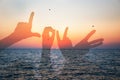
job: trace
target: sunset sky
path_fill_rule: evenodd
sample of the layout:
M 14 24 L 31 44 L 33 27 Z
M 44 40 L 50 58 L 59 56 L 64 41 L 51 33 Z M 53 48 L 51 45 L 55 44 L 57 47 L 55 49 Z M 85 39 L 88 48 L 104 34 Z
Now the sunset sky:
M 112 44 L 113 45 L 120 45 L 120 0 L 0 0 L 0 39 L 2 39 L 11 34 L 14 30 L 15 29 L 18 22 L 28 22 L 29 17 L 31 12 L 34 11 L 35 15 L 34 16 L 32 30 L 32 32 L 37 32 L 41 34 L 46 26 L 51 26 L 55 29 L 60 31 L 61 37 L 62 37 L 64 31 L 67 26 L 69 27 L 68 33 L 68 37 L 72 40 L 73 45 L 74 45 L 85 37 L 91 30 L 95 29 L 96 31 L 96 33 L 92 36 L 90 40 L 93 40 L 99 38 L 104 38 L 104 45 Z M 38 38 L 36 37 L 32 37 L 27 39 L 26 39 L 19 42 L 11 46 L 12 47 L 18 47 L 33 48 L 37 48 L 41 47 L 42 39 L 42 37 Z M 56 39 L 55 37 L 53 48 L 57 47 L 56 43 Z M 91 26 L 94 25 L 94 27 Z

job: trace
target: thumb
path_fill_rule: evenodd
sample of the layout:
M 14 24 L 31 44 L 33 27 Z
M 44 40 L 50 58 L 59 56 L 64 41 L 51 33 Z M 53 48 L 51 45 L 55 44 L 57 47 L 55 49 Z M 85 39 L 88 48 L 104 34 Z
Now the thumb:
M 32 33 L 32 36 L 36 37 L 40 37 L 42 36 L 38 33 Z

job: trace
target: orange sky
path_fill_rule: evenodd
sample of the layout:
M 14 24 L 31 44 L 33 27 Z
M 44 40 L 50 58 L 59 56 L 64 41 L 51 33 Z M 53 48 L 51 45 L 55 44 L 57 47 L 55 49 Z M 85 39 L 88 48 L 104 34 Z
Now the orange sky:
M 31 11 L 34 11 L 35 13 L 32 30 L 33 32 L 37 32 L 41 34 L 42 34 L 43 30 L 44 30 L 45 26 L 52 26 L 52 27 L 60 32 L 62 37 L 65 27 L 68 26 L 69 28 L 68 32 L 68 36 L 72 41 L 73 45 L 74 45 L 82 39 L 92 30 L 95 29 L 96 31 L 96 33 L 92 36 L 90 40 L 96 39 L 99 38 L 104 38 L 104 44 L 113 43 L 120 43 L 120 35 L 119 37 L 120 31 L 120 1 L 118 0 L 99 0 L 101 1 L 95 0 L 50 0 L 44 0 L 46 1 L 40 0 L 35 0 L 37 1 L 29 0 L 25 0 L 27 1 L 21 0 L 1 0 L 0 3 L 0 39 L 2 39 L 7 36 L 13 32 L 18 22 L 27 22 L 29 18 Z M 42 38 L 31 37 L 31 38 L 24 40 L 21 41 L 11 46 L 12 47 L 26 47 L 26 48 L 30 47 L 34 48 L 35 47 L 39 48 L 40 46 L 41 48 Z M 56 47 L 57 45 L 56 38 L 55 38 L 53 47 Z M 96 27 L 92 27 L 93 24 Z M 48 10 L 51 9 L 51 11 Z

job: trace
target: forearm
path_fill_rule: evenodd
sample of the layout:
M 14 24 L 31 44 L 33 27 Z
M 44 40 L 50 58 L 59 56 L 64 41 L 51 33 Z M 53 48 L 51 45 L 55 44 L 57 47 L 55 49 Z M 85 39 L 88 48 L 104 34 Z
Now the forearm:
M 0 49 L 4 49 L 19 41 L 22 40 L 17 36 L 19 35 L 16 35 L 12 33 L 13 34 L 11 34 L 8 36 L 1 40 L 0 41 Z
M 43 47 L 41 58 L 41 62 L 46 63 L 50 63 L 50 49 L 44 49 Z

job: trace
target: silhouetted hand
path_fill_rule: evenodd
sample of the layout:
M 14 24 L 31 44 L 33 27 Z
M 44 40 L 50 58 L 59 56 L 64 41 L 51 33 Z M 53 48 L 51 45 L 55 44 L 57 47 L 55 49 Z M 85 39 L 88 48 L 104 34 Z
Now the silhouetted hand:
M 71 41 L 67 36 L 68 27 L 66 27 L 63 37 L 63 39 L 60 39 L 59 32 L 58 30 L 56 34 L 57 37 L 58 45 L 60 49 L 72 49 L 72 42 Z
M 42 62 L 41 66 L 42 66 L 49 67 L 47 66 L 51 67 L 50 56 L 50 50 L 52 46 L 54 40 L 55 34 L 55 30 L 51 27 L 45 27 L 42 35 L 42 53 L 41 57 L 42 55 L 41 60 L 41 64 Z M 50 34 L 51 32 L 51 36 Z
M 82 58 L 85 54 L 89 52 L 90 49 L 98 46 L 102 44 L 103 40 L 102 38 L 98 39 L 88 42 L 88 40 L 95 32 L 95 30 L 91 31 L 84 39 L 79 42 L 74 46 L 72 46 L 72 42 L 71 41 L 67 36 L 68 26 L 65 30 L 64 34 L 63 39 L 60 39 L 59 33 L 57 30 L 57 36 L 56 34 L 59 48 L 60 49 L 62 53 L 65 58 L 64 65 L 65 63 L 64 67 L 65 66 L 64 68 L 69 68 L 67 67 L 74 66 L 74 67 L 77 66 L 78 68 L 78 66 L 82 60 Z M 63 70 L 63 74 L 65 71 L 64 70 L 66 70 L 67 69 L 63 69 Z
M 74 49 L 90 49 L 98 46 L 102 44 L 103 42 L 103 38 L 101 38 L 88 42 L 89 38 L 96 32 L 96 30 L 92 30 L 85 38 L 74 46 Z
M 40 34 L 38 33 L 32 33 L 31 30 L 32 26 L 32 22 L 34 14 L 34 12 L 32 12 L 29 19 L 29 22 L 21 22 L 17 24 L 16 28 L 13 33 L 8 36 L 5 38 L 1 40 L 0 41 L 0 49 L 4 49 L 19 41 L 33 36 L 38 37 L 40 37 Z
M 43 49 L 51 49 L 54 39 L 55 35 L 55 30 L 51 27 L 45 27 L 45 28 L 42 35 L 42 43 Z M 51 32 L 51 36 L 50 34 Z
M 20 22 L 18 23 L 16 28 L 14 32 L 13 31 L 14 36 L 15 34 L 17 38 L 18 35 L 18 38 L 23 39 L 28 38 L 33 36 L 38 37 L 40 37 L 40 34 L 39 33 L 35 33 L 31 32 L 32 24 L 34 13 L 33 11 L 31 14 L 28 22 Z
M 82 56 L 90 51 L 88 50 L 95 47 L 96 47 L 102 44 L 103 43 L 103 39 L 102 38 L 98 39 L 88 42 L 88 40 L 95 32 L 95 30 L 91 31 L 85 38 L 74 46 L 72 46 L 72 44 L 71 40 L 67 37 L 67 34 L 68 26 L 65 30 L 64 35 L 62 41 L 60 38 L 58 30 L 57 32 L 57 36 L 56 34 L 59 48 L 63 54 L 66 58 L 67 60 L 68 56 L 67 58 L 68 55 L 71 56 L 71 60 L 73 56 L 74 57 Z
M 68 26 L 65 30 L 64 35 L 62 41 L 60 38 L 58 30 L 57 33 L 57 37 L 58 45 L 60 49 L 88 49 L 96 47 L 102 44 L 103 40 L 103 38 L 98 39 L 88 42 L 88 40 L 95 32 L 95 30 L 91 31 L 85 38 L 74 46 L 72 46 L 72 42 L 71 41 L 67 36 Z

